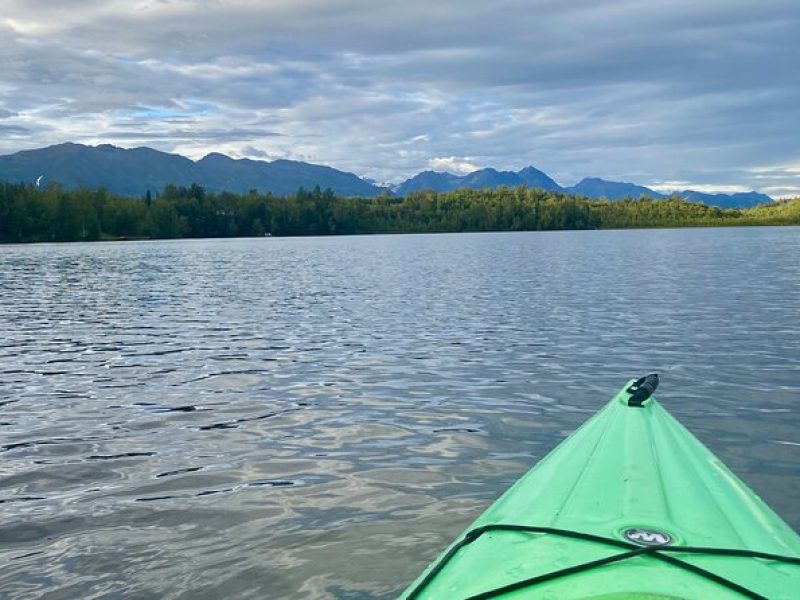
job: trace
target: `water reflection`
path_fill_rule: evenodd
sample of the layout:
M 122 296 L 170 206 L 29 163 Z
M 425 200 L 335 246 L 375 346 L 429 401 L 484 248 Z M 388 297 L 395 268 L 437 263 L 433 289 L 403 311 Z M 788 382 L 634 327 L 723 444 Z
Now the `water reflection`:
M 0 432 L 0 589 L 9 598 L 105 597 L 158 598 L 390 598 L 496 496 L 599 406 L 630 375 L 657 370 L 665 381 L 659 398 L 795 527 L 800 526 L 797 398 L 800 386 L 796 346 L 800 300 L 799 230 L 787 228 L 235 240 L 0 247 Z

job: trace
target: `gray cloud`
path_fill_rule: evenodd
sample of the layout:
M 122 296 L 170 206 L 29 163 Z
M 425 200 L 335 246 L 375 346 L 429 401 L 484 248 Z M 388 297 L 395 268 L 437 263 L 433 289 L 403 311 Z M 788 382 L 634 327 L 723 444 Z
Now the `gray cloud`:
M 20 131 L 26 132 L 25 148 L 67 140 L 148 143 L 195 157 L 216 150 L 239 156 L 300 158 L 322 162 L 382 181 L 399 180 L 429 166 L 460 163 L 515 169 L 533 163 L 567 185 L 586 174 L 656 184 L 670 181 L 800 193 L 800 153 L 793 124 L 800 123 L 799 10 L 796 0 L 612 1 L 504 0 L 382 3 L 363 0 L 322 0 L 226 1 L 153 0 L 127 4 L 80 0 L 45 0 L 35 3 L 7 0 L 1 25 L 0 115 L 8 132 L 0 138 L 0 153 L 21 149 Z
M 21 137 L 26 135 L 30 133 L 30 130 L 24 127 L 15 125 L 4 125 L 0 124 L 0 134 L 11 137 Z
M 238 129 L 226 129 L 220 130 L 210 129 L 202 130 L 180 129 L 171 129 L 159 131 L 133 131 L 115 130 L 104 132 L 97 137 L 112 140 L 178 140 L 182 141 L 191 140 L 209 140 L 221 142 L 234 142 L 251 140 L 282 135 L 274 132 L 258 130 Z

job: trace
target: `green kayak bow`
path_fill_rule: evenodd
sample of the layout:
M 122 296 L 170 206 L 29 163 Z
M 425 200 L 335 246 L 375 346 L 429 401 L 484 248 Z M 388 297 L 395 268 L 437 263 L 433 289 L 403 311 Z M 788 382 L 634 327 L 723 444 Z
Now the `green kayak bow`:
M 656 374 L 628 383 L 610 402 L 546 456 L 475 521 L 403 594 L 402 599 L 535 599 L 662 600 L 767 598 L 771 600 L 800 598 L 800 538 L 786 523 L 651 396 L 659 382 Z

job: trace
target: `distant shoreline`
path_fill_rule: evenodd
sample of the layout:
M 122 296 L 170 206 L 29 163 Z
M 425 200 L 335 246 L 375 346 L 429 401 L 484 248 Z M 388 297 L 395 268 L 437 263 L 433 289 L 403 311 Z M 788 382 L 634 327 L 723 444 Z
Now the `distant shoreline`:
M 337 197 L 329 190 L 300 190 L 292 196 L 279 197 L 268 194 L 208 193 L 199 186 L 182 187 L 168 186 L 160 196 L 133 199 L 117 196 L 103 189 L 63 189 L 56 185 L 42 190 L 32 184 L 0 184 L 0 243 L 66 242 L 75 241 L 137 241 L 161 239 L 196 239 L 246 237 L 286 237 L 339 235 L 573 230 L 800 225 L 800 197 L 743 209 L 721 208 L 675 198 L 656 200 L 647 198 L 606 201 L 532 188 L 462 189 L 450 192 L 417 192 L 404 197 Z

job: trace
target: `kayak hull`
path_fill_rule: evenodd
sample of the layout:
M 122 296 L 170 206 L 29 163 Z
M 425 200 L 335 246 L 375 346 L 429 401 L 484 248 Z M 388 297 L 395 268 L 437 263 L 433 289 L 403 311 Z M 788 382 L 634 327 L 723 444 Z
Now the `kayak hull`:
M 504 592 L 502 598 L 594 598 L 603 600 L 689 598 L 743 598 L 742 593 L 700 573 L 704 571 L 769 599 L 796 598 L 800 583 L 800 565 L 759 558 L 675 552 L 683 547 L 721 548 L 800 557 L 800 539 L 788 525 L 652 397 L 640 407 L 628 406 L 630 382 L 603 408 L 537 464 L 488 509 L 467 531 L 490 527 L 487 531 L 465 544 L 463 535 L 407 589 L 402 598 L 469 598 L 531 580 L 537 582 Z M 690 566 L 686 568 L 648 552 L 605 563 L 611 557 L 636 548 L 662 545 L 671 549 L 668 554 Z M 490 529 L 499 524 L 572 532 L 588 536 L 584 538 L 551 532 Z M 585 570 L 577 566 L 596 561 L 602 564 Z M 548 574 L 561 571 L 566 574 L 548 579 Z

